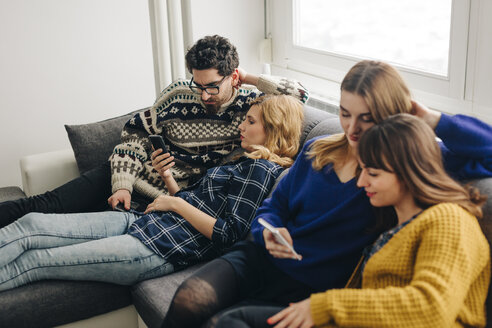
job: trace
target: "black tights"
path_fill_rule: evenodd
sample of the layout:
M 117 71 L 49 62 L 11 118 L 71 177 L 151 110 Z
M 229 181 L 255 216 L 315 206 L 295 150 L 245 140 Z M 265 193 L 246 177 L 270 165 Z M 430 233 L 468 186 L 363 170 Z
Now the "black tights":
M 162 327 L 165 328 L 206 327 L 212 327 L 214 319 L 205 324 L 206 320 L 221 310 L 235 304 L 238 300 L 239 289 L 237 283 L 235 272 L 230 263 L 223 259 L 219 258 L 214 260 L 196 272 L 194 275 L 183 282 L 176 292 L 171 303 Z

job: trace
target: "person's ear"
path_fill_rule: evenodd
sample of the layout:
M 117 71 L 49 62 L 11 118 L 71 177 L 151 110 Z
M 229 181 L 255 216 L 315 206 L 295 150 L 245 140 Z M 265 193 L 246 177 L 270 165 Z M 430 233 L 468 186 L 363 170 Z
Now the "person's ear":
M 231 76 L 231 78 L 232 82 L 231 82 L 233 87 L 237 89 L 241 85 L 240 80 L 239 70 L 236 68 L 233 72 Z

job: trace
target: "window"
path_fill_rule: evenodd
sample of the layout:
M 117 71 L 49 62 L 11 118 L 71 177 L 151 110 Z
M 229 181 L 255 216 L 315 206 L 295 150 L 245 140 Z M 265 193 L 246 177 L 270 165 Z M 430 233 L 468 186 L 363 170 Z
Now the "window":
M 272 38 L 272 73 L 301 79 L 312 92 L 334 101 L 339 99 L 339 84 L 348 70 L 357 62 L 363 59 L 376 59 L 388 62 L 397 67 L 411 88 L 414 97 L 432 107 L 451 112 L 467 112 L 471 105 L 465 101 L 467 94 L 465 88 L 468 58 L 467 57 L 470 15 L 478 15 L 478 10 L 472 11 L 471 0 L 364 0 L 267 0 L 267 32 Z
M 370 1 L 364 0 L 304 0 L 295 2 L 296 8 L 293 19 L 294 45 L 326 53 L 358 58 L 379 59 L 407 68 L 447 77 L 451 21 L 451 0 L 374 0 Z

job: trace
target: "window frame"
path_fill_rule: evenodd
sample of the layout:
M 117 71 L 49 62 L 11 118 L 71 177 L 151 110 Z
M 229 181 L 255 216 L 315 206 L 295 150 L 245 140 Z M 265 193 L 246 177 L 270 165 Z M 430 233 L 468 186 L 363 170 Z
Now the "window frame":
M 325 52 L 294 45 L 295 6 L 300 5 L 300 0 L 266 0 L 267 20 L 267 35 L 272 38 L 272 72 L 293 77 L 305 81 L 309 89 L 320 97 L 336 103 L 339 99 L 339 86 L 346 73 L 354 64 L 363 58 Z M 453 113 L 459 112 L 464 113 L 471 112 L 471 94 L 466 88 L 466 83 L 470 78 L 467 68 L 470 64 L 471 56 L 468 52 L 470 40 L 470 23 L 474 15 L 478 16 L 477 10 L 473 10 L 470 0 L 452 0 L 449 60 L 447 77 L 424 72 L 401 66 L 395 65 L 410 87 L 415 98 L 426 103 L 430 107 Z

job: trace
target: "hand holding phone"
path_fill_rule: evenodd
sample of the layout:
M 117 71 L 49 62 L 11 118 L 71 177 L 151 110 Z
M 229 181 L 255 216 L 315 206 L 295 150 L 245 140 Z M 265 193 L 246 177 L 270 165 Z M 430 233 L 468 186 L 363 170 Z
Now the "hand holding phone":
M 124 206 L 124 204 L 120 202 L 115 206 L 113 210 L 123 212 L 127 212 L 127 211 Z M 139 206 L 139 203 L 132 201 L 131 202 L 130 209 L 136 210 Z
M 164 154 L 167 150 L 167 148 L 165 143 L 164 140 L 161 135 L 149 135 L 149 138 L 154 148 L 154 150 L 162 149 Z
M 292 245 L 289 243 L 287 241 L 281 234 L 277 228 L 273 226 L 263 219 L 259 217 L 258 222 L 259 223 L 273 234 L 276 240 L 281 244 L 289 248 L 289 249 L 294 255 L 297 260 L 301 260 L 302 258 L 294 249 Z

